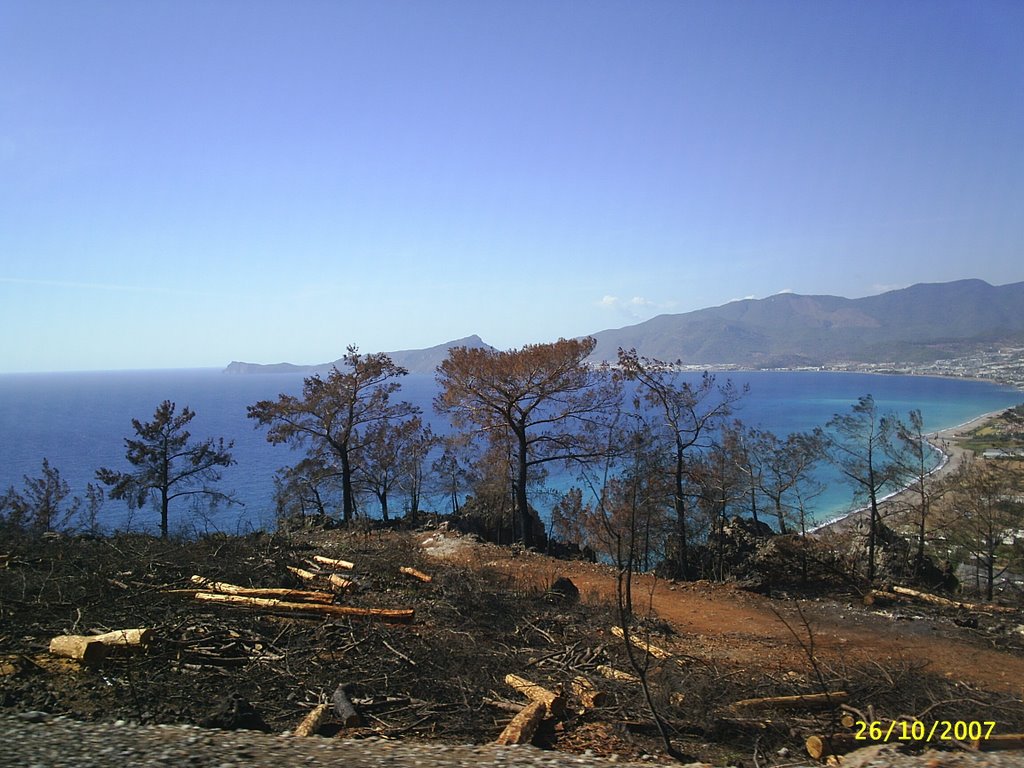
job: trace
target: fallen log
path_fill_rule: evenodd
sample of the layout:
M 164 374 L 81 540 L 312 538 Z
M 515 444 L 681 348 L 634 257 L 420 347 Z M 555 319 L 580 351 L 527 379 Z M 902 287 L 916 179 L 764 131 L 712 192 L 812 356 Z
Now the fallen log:
M 355 566 L 352 562 L 344 560 L 332 558 L 320 555 L 317 555 L 312 558 L 316 563 L 342 570 L 353 570 Z
M 87 664 L 95 664 L 103 661 L 112 647 L 132 647 L 144 645 L 151 642 L 153 631 L 147 628 L 117 630 L 92 636 L 64 635 L 55 637 L 50 641 L 49 650 L 51 654 L 75 659 Z
M 309 712 L 295 729 L 293 733 L 294 737 L 308 737 L 314 735 L 326 718 L 330 709 L 327 704 L 319 704 Z
M 546 712 L 546 704 L 541 701 L 532 701 L 517 714 L 506 726 L 494 743 L 501 745 L 520 745 L 529 743 L 533 737 Z
M 336 689 L 332 697 L 332 703 L 334 711 L 344 727 L 357 727 L 362 724 L 362 719 L 347 696 L 344 685 L 339 685 Z
M 819 760 L 835 755 L 842 755 L 853 750 L 876 742 L 869 739 L 865 740 L 858 740 L 853 733 L 837 733 L 829 735 L 812 735 L 805 740 L 805 748 L 812 759 Z
M 986 752 L 993 751 L 1016 750 L 1024 750 L 1024 734 L 1020 733 L 1014 734 L 1002 734 L 990 736 L 986 739 L 973 740 L 970 745 L 976 750 Z
M 1016 608 L 991 604 L 983 604 L 958 601 L 900 586 L 893 586 L 893 592 L 911 597 L 920 601 L 943 607 L 947 607 L 976 612 L 1017 613 Z
M 845 690 L 825 693 L 755 698 L 736 701 L 732 706 L 736 708 L 777 709 L 806 709 L 836 706 L 847 701 L 849 697 Z
M 602 706 L 606 703 L 607 695 L 605 692 L 601 691 L 587 678 L 583 676 L 576 676 L 571 683 L 571 691 L 579 700 L 585 709 L 593 708 Z
M 599 674 L 609 679 L 632 683 L 639 683 L 640 679 L 634 675 L 614 668 L 607 665 L 598 665 L 596 668 Z
M 863 603 L 865 606 L 882 605 L 886 605 L 898 602 L 908 602 L 914 600 L 911 597 L 885 590 L 871 590 L 863 596 Z
M 642 651 L 658 659 L 666 659 L 671 658 L 672 654 L 665 650 L 636 637 L 634 633 L 630 633 L 629 640 L 632 644 Z M 611 628 L 612 634 L 621 639 L 625 639 L 626 634 L 621 626 L 616 625 Z
M 333 605 L 314 603 L 298 603 L 280 600 L 204 592 L 197 592 L 194 597 L 199 600 L 230 605 L 267 609 L 271 611 L 289 613 L 304 613 L 328 616 L 352 616 L 391 622 L 409 623 L 414 620 L 414 609 L 383 609 Z
M 286 566 L 287 570 L 299 578 L 305 581 L 314 581 L 319 579 L 320 575 L 311 571 L 295 566 Z
M 346 590 L 353 586 L 354 582 L 337 574 L 331 574 L 328 578 L 328 582 L 333 586 L 340 590 Z
M 49 646 L 49 652 L 53 655 L 61 656 L 77 660 L 88 665 L 93 665 L 101 663 L 109 653 L 110 648 L 102 642 L 83 636 L 64 635 L 53 638 Z
M 243 587 L 228 583 L 213 581 L 201 576 L 193 575 L 190 581 L 206 591 L 254 597 L 312 602 L 332 603 L 335 595 L 329 592 L 291 589 L 283 588 L 261 588 Z
M 408 575 L 425 583 L 431 583 L 433 579 L 430 575 L 411 567 L 407 567 L 403 566 L 398 569 L 401 574 Z
M 528 680 L 513 674 L 508 674 L 505 678 L 505 683 L 531 700 L 542 702 L 545 706 L 547 716 L 560 717 L 565 714 L 565 696 L 559 692 L 554 692 Z

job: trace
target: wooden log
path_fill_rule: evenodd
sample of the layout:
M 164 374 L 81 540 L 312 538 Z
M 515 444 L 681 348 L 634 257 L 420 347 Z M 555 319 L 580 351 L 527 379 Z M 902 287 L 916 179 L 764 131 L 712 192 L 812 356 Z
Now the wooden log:
M 61 656 L 77 660 L 88 665 L 93 665 L 101 663 L 109 653 L 110 647 L 101 641 L 84 636 L 70 635 L 61 635 L 53 638 L 49 645 L 49 652 L 53 655 Z
M 598 665 L 596 668 L 599 674 L 609 679 L 632 683 L 640 683 L 639 678 L 632 674 L 619 670 L 607 665 Z
M 1005 734 L 993 735 L 986 739 L 975 740 L 971 742 L 973 749 L 985 752 L 994 751 L 1017 750 L 1024 750 L 1024 733 L 1018 733 L 1014 734 Z
M 807 709 L 837 706 L 847 701 L 849 697 L 846 691 L 836 691 L 834 692 L 799 695 L 755 698 L 742 700 L 733 703 L 733 707 L 739 708 L 776 709 Z
M 844 754 L 860 747 L 875 743 L 871 740 L 856 740 L 853 733 L 837 733 L 829 735 L 812 735 L 805 740 L 805 747 L 811 759 L 821 760 L 829 756 Z
M 911 597 L 885 590 L 871 590 L 863 596 L 863 604 L 866 606 L 881 605 L 888 605 L 897 602 L 908 602 L 914 600 Z
M 198 575 L 193 575 L 190 580 L 204 591 L 216 592 L 254 597 L 312 602 L 331 603 L 334 599 L 334 594 L 329 592 L 291 589 L 283 588 L 259 588 L 245 587 L 223 582 L 217 582 Z
M 576 676 L 571 683 L 571 691 L 579 700 L 585 709 L 593 708 L 602 706 L 606 703 L 607 695 L 605 692 L 601 691 L 587 678 L 583 676 Z
M 309 712 L 295 729 L 293 733 L 294 737 L 308 737 L 314 735 L 326 718 L 330 710 L 328 704 L 319 704 Z
M 632 644 L 642 651 L 658 659 L 667 659 L 671 657 L 671 653 L 639 638 L 634 633 L 630 633 L 629 639 Z M 621 639 L 625 639 L 626 634 L 621 626 L 616 625 L 611 628 L 612 634 Z
M 544 717 L 547 708 L 544 702 L 535 700 L 522 709 L 507 725 L 494 743 L 501 745 L 520 745 L 529 743 L 535 734 L 538 727 Z
M 362 724 L 362 719 L 347 696 L 344 685 L 339 685 L 336 689 L 332 697 L 332 705 L 335 713 L 344 727 L 356 727 Z
M 330 574 L 328 580 L 330 584 L 340 590 L 346 590 L 353 586 L 354 582 L 337 574 Z
M 135 647 L 150 643 L 154 631 L 147 628 L 133 628 L 113 631 L 90 636 L 68 635 L 57 636 L 52 639 L 49 646 L 49 652 L 54 655 L 75 659 L 86 664 L 95 664 L 103 662 L 112 647 Z
M 559 692 L 554 692 L 528 680 L 513 674 L 508 674 L 505 678 L 506 684 L 533 701 L 541 701 L 545 706 L 547 716 L 560 717 L 565 714 L 565 696 Z
M 365 608 L 314 603 L 298 603 L 280 600 L 204 592 L 197 592 L 194 597 L 199 600 L 237 606 L 245 606 L 255 608 L 263 608 L 274 612 L 315 614 L 325 616 L 352 616 L 391 622 L 408 623 L 413 621 L 415 613 L 413 609 L 387 609 Z
M 314 581 L 319 578 L 319 574 L 313 572 L 305 569 L 293 566 L 287 566 L 287 570 L 304 581 Z
M 1005 606 L 964 602 L 954 600 L 900 586 L 893 586 L 893 592 L 911 597 L 920 601 L 943 607 L 947 607 L 976 612 L 1016 613 L 1018 609 Z
M 398 569 L 401 574 L 408 575 L 425 583 L 431 583 L 433 579 L 430 575 L 411 567 L 407 567 L 403 566 Z
M 353 570 L 355 566 L 352 562 L 344 560 L 332 558 L 320 555 L 316 555 L 312 559 L 319 564 L 342 570 Z

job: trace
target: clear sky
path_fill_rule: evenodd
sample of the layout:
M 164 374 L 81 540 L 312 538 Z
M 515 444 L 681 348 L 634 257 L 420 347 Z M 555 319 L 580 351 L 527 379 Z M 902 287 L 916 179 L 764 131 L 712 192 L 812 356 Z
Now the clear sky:
M 425 347 L 474 333 L 500 348 L 556 339 L 784 290 L 855 297 L 916 283 L 977 277 L 998 285 L 1024 278 L 1024 2 L 694 1 L 400 0 L 0 0 L 0 372 L 218 366 L 232 361 L 314 363 L 338 358 L 350 342 L 367 351 Z

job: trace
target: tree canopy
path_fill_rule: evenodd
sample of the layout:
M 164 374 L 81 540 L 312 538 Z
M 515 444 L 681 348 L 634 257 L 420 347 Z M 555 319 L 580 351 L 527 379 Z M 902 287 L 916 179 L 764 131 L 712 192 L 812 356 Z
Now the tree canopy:
M 527 546 L 535 546 L 527 489 L 530 469 L 554 461 L 571 462 L 601 455 L 602 449 L 595 439 L 596 429 L 618 404 L 619 394 L 607 373 L 584 362 L 597 344 L 592 337 L 530 345 L 510 351 L 462 347 L 453 348 L 438 369 L 437 379 L 442 390 L 435 400 L 435 410 L 449 415 L 456 427 L 469 427 L 492 440 L 507 438 L 511 445 L 514 464 L 513 490 L 523 543 Z
M 187 405 L 177 414 L 175 402 L 165 400 L 156 408 L 152 421 L 142 422 L 133 418 L 132 423 L 137 439 L 125 438 L 126 458 L 135 469 L 129 473 L 106 468 L 97 469 L 96 477 L 110 488 L 109 498 L 126 500 L 132 508 L 139 508 L 154 494 L 160 505 L 160 528 L 162 537 L 168 537 L 169 506 L 173 500 L 188 496 L 205 496 L 213 503 L 234 501 L 230 495 L 214 487 L 221 478 L 221 469 L 236 463 L 230 453 L 234 441 L 226 443 L 222 438 L 192 442 L 190 432 L 185 428 L 196 415 Z
M 305 378 L 301 397 L 281 393 L 276 400 L 264 400 L 248 407 L 248 416 L 263 426 L 268 426 L 267 440 L 273 444 L 288 443 L 295 447 L 308 446 L 311 455 L 330 455 L 338 462 L 337 471 L 341 478 L 343 519 L 347 523 L 353 519 L 355 511 L 355 493 L 354 480 L 360 456 L 367 448 L 366 432 L 390 421 L 397 421 L 417 415 L 420 410 L 408 402 L 393 402 L 391 396 L 400 389 L 399 378 L 407 374 L 407 370 L 396 364 L 384 353 L 360 354 L 356 346 L 350 345 L 343 359 L 344 371 L 334 366 L 324 380 L 317 375 Z

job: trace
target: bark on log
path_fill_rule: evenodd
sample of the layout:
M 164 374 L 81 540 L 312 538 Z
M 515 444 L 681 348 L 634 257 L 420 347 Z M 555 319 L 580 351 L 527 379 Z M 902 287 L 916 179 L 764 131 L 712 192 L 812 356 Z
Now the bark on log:
M 876 742 L 869 740 L 856 740 L 853 733 L 836 733 L 831 735 L 812 735 L 806 739 L 805 746 L 808 753 L 813 759 L 820 760 L 831 755 L 842 755 L 856 748 L 869 745 Z
M 520 745 L 529 743 L 533 737 L 546 712 L 546 704 L 541 701 L 532 701 L 513 718 L 498 737 L 495 743 L 501 745 Z
M 256 588 L 244 587 L 228 583 L 212 581 L 199 575 L 193 575 L 190 580 L 199 587 L 206 591 L 216 592 L 254 597 L 312 602 L 331 603 L 334 599 L 334 593 L 319 591 L 299 590 L 283 588 Z
M 295 729 L 293 733 L 294 737 L 308 737 L 314 735 L 326 718 L 330 707 L 326 704 L 319 704 L 309 712 Z
M 835 691 L 836 692 L 800 695 L 756 698 L 741 700 L 734 703 L 732 707 L 741 708 L 807 709 L 836 706 L 847 701 L 849 697 L 846 691 Z
M 326 556 L 316 555 L 312 559 L 319 564 L 320 564 L 343 570 L 353 570 L 355 566 L 352 562 L 344 560 L 331 558 Z
M 571 689 L 573 693 L 580 701 L 584 708 L 588 709 L 602 706 L 606 703 L 607 695 L 605 692 L 601 691 L 587 678 L 583 676 L 576 676 L 571 683 Z
M 505 679 L 506 684 L 533 701 L 539 701 L 545 705 L 547 716 L 556 717 L 562 717 L 565 712 L 565 697 L 560 693 L 554 692 L 528 680 L 513 674 L 507 674 Z
M 1015 750 L 1024 750 L 1024 734 L 1018 733 L 1016 734 L 1001 734 L 991 736 L 987 739 L 976 740 L 972 742 L 972 747 L 976 750 L 985 752 L 992 751 Z
M 635 633 L 630 633 L 629 639 L 631 643 L 639 649 L 658 659 L 666 659 L 671 658 L 672 654 L 665 650 L 649 643 L 636 636 Z M 616 625 L 611 628 L 612 634 L 621 639 L 625 639 L 626 634 L 621 626 Z
M 898 602 L 909 602 L 913 600 L 911 597 L 893 592 L 884 590 L 872 590 L 863 596 L 863 603 L 865 606 L 880 605 L 886 605 Z
M 1005 606 L 964 602 L 954 600 L 900 586 L 893 586 L 893 592 L 911 597 L 921 601 L 940 606 L 960 609 L 975 612 L 1015 613 L 1017 609 Z
M 347 696 L 344 685 L 339 685 L 336 689 L 332 697 L 332 703 L 334 711 L 344 727 L 356 727 L 362 724 L 362 719 Z
M 407 567 L 403 566 L 398 569 L 401 574 L 408 575 L 425 583 L 431 583 L 433 579 L 430 575 L 411 567 Z
M 598 665 L 596 668 L 601 675 L 609 679 L 632 683 L 640 683 L 639 678 L 634 675 L 614 668 L 607 665 Z
M 279 600 L 203 592 L 197 592 L 194 597 L 199 600 L 230 605 L 262 608 L 276 612 L 316 614 L 326 616 L 352 616 L 391 622 L 409 623 L 413 621 L 415 613 L 413 609 L 387 609 L 365 608 L 314 603 L 298 603 Z

